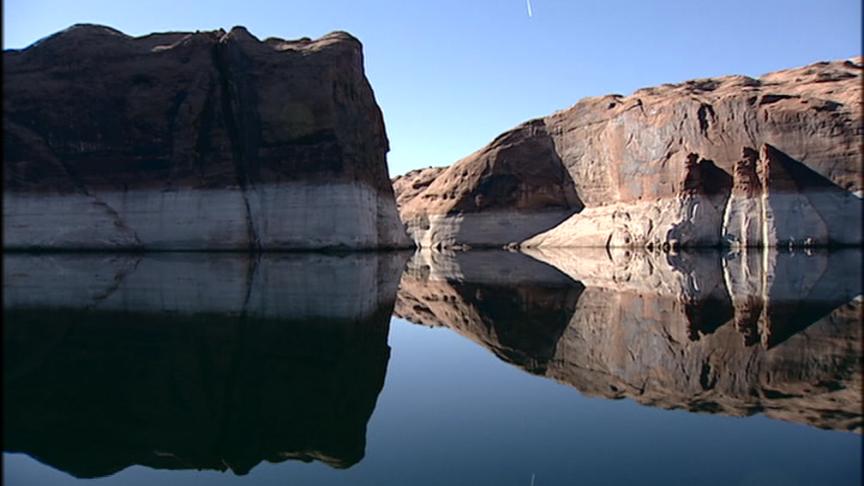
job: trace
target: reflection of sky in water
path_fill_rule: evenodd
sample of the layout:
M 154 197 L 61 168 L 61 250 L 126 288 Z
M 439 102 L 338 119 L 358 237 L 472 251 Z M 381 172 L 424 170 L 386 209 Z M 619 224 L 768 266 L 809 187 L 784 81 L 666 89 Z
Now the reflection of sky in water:
M 530 484 L 532 474 L 536 484 L 857 484 L 861 478 L 861 435 L 820 429 L 802 424 L 759 416 L 737 417 L 644 406 L 631 399 L 611 400 L 591 397 L 548 378 L 532 375 L 515 365 L 499 360 L 500 351 L 464 331 L 476 328 L 432 329 L 393 317 L 387 339 L 391 349 L 385 380 L 366 431 L 365 457 L 347 470 L 335 469 L 316 461 L 308 464 L 290 460 L 276 464 L 262 462 L 245 476 L 209 471 L 151 469 L 132 465 L 117 474 L 95 480 L 78 480 L 22 454 L 4 454 L 4 484 L 78 484 L 89 481 L 99 484 L 370 484 Z M 494 301 L 498 277 L 477 270 L 476 263 L 462 261 L 462 279 L 488 280 L 482 283 L 453 280 L 448 284 L 482 323 L 485 302 Z M 575 306 L 538 289 L 536 281 L 516 291 L 503 285 L 498 292 L 519 305 L 507 306 L 513 326 L 530 321 L 543 306 Z M 847 326 L 861 326 L 861 322 L 839 322 L 835 319 L 808 326 L 767 352 L 782 352 L 808 333 L 815 336 L 836 331 L 852 340 L 850 353 L 860 355 L 860 332 L 850 332 Z M 745 347 L 731 321 L 703 336 L 697 345 L 727 334 L 736 336 L 735 345 Z M 354 305 L 368 316 L 369 299 L 357 299 Z M 514 266 L 508 278 L 520 280 L 519 269 Z M 285 287 L 297 290 L 294 283 L 282 283 Z M 450 302 L 451 309 L 458 309 L 460 302 Z M 354 275 L 365 274 L 355 266 Z

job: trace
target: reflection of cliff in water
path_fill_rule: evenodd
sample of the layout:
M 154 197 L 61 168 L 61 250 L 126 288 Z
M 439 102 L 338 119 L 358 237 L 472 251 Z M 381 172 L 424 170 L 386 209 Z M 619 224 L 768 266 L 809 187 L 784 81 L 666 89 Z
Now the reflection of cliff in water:
M 338 256 L 287 255 L 256 258 L 233 255 L 166 254 L 141 257 L 85 255 L 51 256 L 4 255 L 4 451 L 25 453 L 78 477 L 106 476 L 135 464 L 168 469 L 218 469 L 244 474 L 261 461 L 318 460 L 335 467 L 348 467 L 363 459 L 367 424 L 383 385 L 389 354 L 387 333 L 403 257 L 366 255 Z
M 829 429 L 862 431 L 862 339 L 861 254 L 859 250 L 829 253 L 683 253 L 670 255 L 636 252 L 581 249 L 564 251 L 533 250 L 529 256 L 508 252 L 417 253 L 402 278 L 395 311 L 398 316 L 420 324 L 449 327 L 486 347 L 506 361 L 577 388 L 583 393 L 615 399 L 628 397 L 647 405 L 733 415 L 760 414 Z

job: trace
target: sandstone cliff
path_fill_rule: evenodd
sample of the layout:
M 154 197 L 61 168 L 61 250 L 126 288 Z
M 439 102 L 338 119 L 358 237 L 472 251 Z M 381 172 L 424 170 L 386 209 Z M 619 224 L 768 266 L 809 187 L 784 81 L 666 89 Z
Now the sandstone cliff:
M 347 33 L 335 32 L 316 40 L 257 39 L 240 26 L 228 32 L 163 33 L 134 38 L 104 26 L 76 25 L 21 50 L 4 51 L 4 215 L 4 248 L 85 249 L 237 250 L 404 247 L 410 243 L 398 218 L 386 164 L 388 146 L 382 116 L 364 72 L 361 43 Z
M 526 247 L 561 247 L 784 246 L 862 245 L 862 104 L 862 59 L 828 62 L 767 74 L 757 79 L 735 75 L 641 89 L 629 96 L 613 95 L 583 99 L 571 108 L 523 124 L 497 138 L 488 146 L 428 178 L 428 173 L 406 175 L 395 184 L 402 218 L 415 242 L 424 247 L 499 246 L 516 243 Z M 415 193 L 405 192 L 421 174 L 426 178 Z
M 813 254 L 767 253 L 758 258 L 737 253 L 698 255 L 596 250 L 535 249 L 531 256 L 501 252 L 420 253 L 412 259 L 402 279 L 394 313 L 418 324 L 448 327 L 491 350 L 502 360 L 573 387 L 583 393 L 612 399 L 629 398 L 648 406 L 741 416 L 756 414 L 838 430 L 862 431 L 861 398 L 861 292 L 860 253 Z M 503 285 L 502 261 L 513 277 L 509 286 Z

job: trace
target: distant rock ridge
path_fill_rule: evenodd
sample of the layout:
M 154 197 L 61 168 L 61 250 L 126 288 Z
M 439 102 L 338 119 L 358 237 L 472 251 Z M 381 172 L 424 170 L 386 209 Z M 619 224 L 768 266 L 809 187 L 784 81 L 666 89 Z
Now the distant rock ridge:
M 243 27 L 217 31 L 156 33 L 135 38 L 105 26 L 80 24 L 43 39 L 24 49 L 4 51 L 4 249 L 269 250 L 273 249 L 386 248 L 411 246 L 397 213 L 385 159 L 389 147 L 380 110 L 364 73 L 362 45 L 346 32 L 334 32 L 315 40 L 256 39 Z
M 571 108 L 523 124 L 496 138 L 491 144 L 448 167 L 410 173 L 394 180 L 401 216 L 416 244 L 423 247 L 626 247 L 657 248 L 719 246 L 744 247 L 779 247 L 860 246 L 862 242 L 862 135 L 862 59 L 858 57 L 769 73 L 757 79 L 741 76 L 701 79 L 639 90 L 628 96 L 613 95 L 583 99 Z

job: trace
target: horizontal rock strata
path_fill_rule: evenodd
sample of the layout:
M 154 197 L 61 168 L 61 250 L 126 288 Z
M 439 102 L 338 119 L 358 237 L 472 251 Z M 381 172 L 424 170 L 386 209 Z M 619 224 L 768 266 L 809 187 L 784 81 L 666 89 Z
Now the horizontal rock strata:
M 860 251 L 810 255 L 799 253 L 662 254 L 600 249 L 533 249 L 530 256 L 500 252 L 478 256 L 478 252 L 417 254 L 402 277 L 395 314 L 418 324 L 449 327 L 526 371 L 560 381 L 582 392 L 612 399 L 629 398 L 648 406 L 741 416 L 756 414 L 838 430 L 862 431 L 861 396 L 861 324 L 862 300 Z M 517 277 L 502 293 L 500 275 L 502 260 L 515 275 L 534 274 L 534 279 Z
M 162 33 L 133 38 L 108 27 L 79 24 L 20 50 L 4 50 L 4 249 L 258 250 L 403 247 L 410 245 L 398 216 L 386 164 L 387 141 L 382 116 L 363 70 L 362 44 L 348 34 L 336 31 L 317 40 L 257 39 L 240 26 L 228 32 Z
M 461 245 L 545 247 L 627 247 L 668 248 L 677 246 L 802 247 L 862 244 L 862 122 L 862 59 L 857 58 L 774 72 L 757 79 L 741 76 L 702 79 L 638 90 L 629 96 L 613 95 L 583 99 L 570 108 L 524 124 L 500 136 L 487 147 L 445 168 L 407 174 L 395 181 L 401 216 L 418 246 L 457 247 Z M 489 188 L 494 188 L 496 205 L 482 205 Z M 563 220 L 544 216 L 555 211 Z

